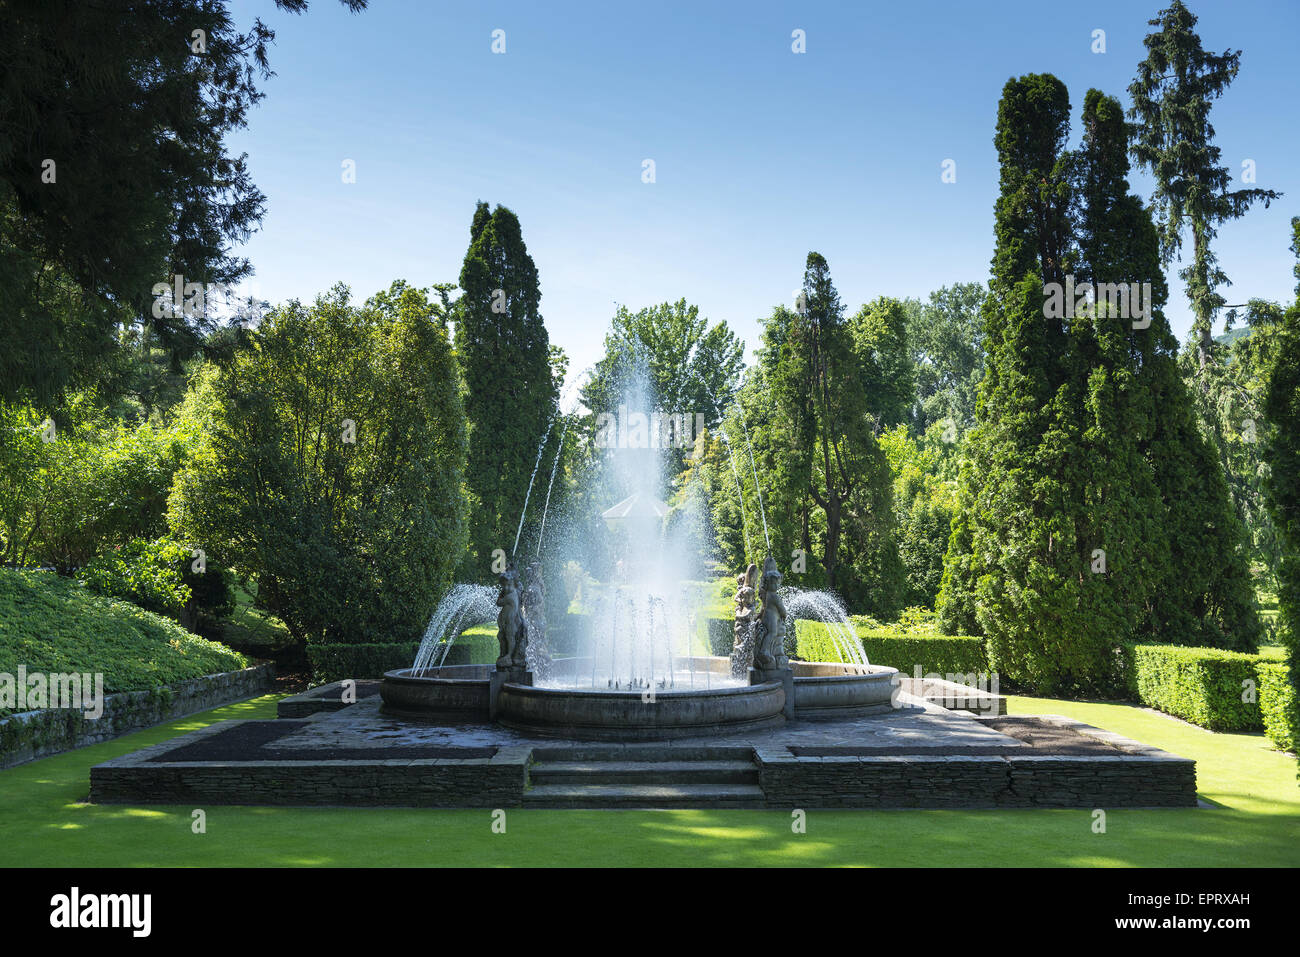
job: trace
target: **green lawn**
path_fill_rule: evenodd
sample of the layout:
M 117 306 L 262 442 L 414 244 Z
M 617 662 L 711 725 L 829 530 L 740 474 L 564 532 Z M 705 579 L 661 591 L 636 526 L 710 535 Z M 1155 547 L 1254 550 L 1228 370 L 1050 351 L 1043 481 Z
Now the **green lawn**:
M 1270 751 L 1260 734 L 1214 734 L 1129 705 L 1012 698 L 1012 713 L 1061 713 L 1198 760 L 1201 795 L 1220 807 L 1178 810 L 1115 810 L 1108 812 L 1106 834 L 1093 834 L 1091 810 L 939 811 L 810 811 L 805 835 L 792 834 L 788 812 L 704 811 L 635 812 L 511 810 L 505 834 L 492 834 L 489 811 L 376 810 L 209 807 L 206 834 L 191 834 L 191 807 L 129 807 L 84 805 L 90 765 L 224 718 L 273 717 L 274 696 L 228 707 L 0 773 L 0 866 L 452 865 L 843 865 L 1300 866 L 1300 799 L 1294 758 Z

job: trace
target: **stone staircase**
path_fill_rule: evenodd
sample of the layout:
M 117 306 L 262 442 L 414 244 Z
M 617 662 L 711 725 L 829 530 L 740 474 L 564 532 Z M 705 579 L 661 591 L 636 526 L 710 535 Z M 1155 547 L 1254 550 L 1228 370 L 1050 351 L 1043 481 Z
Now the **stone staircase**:
M 523 807 L 570 808 L 752 808 L 764 806 L 764 793 L 759 785 L 758 768 L 751 748 L 677 748 L 662 746 L 612 747 L 608 746 L 535 748 L 523 802 Z

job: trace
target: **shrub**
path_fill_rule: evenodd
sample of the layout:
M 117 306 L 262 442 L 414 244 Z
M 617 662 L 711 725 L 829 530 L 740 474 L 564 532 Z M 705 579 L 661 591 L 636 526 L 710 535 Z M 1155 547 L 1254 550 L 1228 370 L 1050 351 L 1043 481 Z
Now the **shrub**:
M 499 647 L 497 639 L 497 628 L 495 624 L 481 624 L 467 629 L 460 634 L 447 655 L 446 664 L 485 664 L 494 663 L 499 655 Z
M 1259 680 L 1259 704 L 1265 731 L 1272 744 L 1280 750 L 1294 751 L 1300 741 L 1300 712 L 1294 686 L 1290 680 L 1287 666 L 1282 663 L 1268 660 L 1257 663 L 1256 670 Z
M 0 429 L 10 429 L 0 447 L 0 560 L 12 563 L 50 565 L 67 574 L 83 566 L 107 546 L 125 545 L 133 539 L 153 540 L 165 534 L 167 500 L 174 473 L 189 459 L 197 434 L 182 424 L 159 428 L 147 422 L 131 428 L 108 418 L 91 397 L 77 396 L 64 411 L 53 442 L 43 441 L 39 432 L 43 416 L 27 407 L 0 409 Z
M 0 672 L 15 674 L 18 666 L 48 673 L 103 673 L 105 693 L 146 690 L 170 683 L 248 667 L 248 659 L 229 648 L 194 635 L 172 621 L 126 602 L 96 594 L 77 582 L 51 573 L 0 568 Z
M 385 672 L 411 667 L 419 650 L 419 641 L 344 644 L 340 643 L 308 644 L 306 653 L 313 670 L 313 682 L 324 683 L 347 678 L 381 678 Z M 489 664 L 496 662 L 498 654 L 495 625 L 478 625 L 465 630 L 454 642 L 442 663 L 446 665 Z
M 191 598 L 191 588 L 184 582 L 180 567 L 189 557 L 189 553 L 177 543 L 167 540 L 146 541 L 136 538 L 121 546 L 114 546 L 99 553 L 81 570 L 80 579 L 89 588 L 99 594 L 132 602 L 147 610 L 173 618 L 178 618 Z
M 1259 700 L 1242 701 L 1246 681 L 1256 682 L 1260 656 L 1217 649 L 1156 645 L 1134 645 L 1132 649 L 1132 667 L 1129 685 L 1140 702 L 1209 729 L 1219 731 L 1255 730 L 1263 726 Z

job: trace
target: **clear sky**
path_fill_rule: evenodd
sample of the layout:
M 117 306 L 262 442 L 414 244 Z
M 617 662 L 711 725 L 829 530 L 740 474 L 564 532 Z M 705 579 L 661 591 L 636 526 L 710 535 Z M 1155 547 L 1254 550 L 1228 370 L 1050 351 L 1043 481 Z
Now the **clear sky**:
M 1052 71 L 1068 85 L 1075 122 L 1089 86 L 1122 98 L 1145 51 L 1141 41 L 1163 0 L 823 2 L 628 2 L 371 0 L 371 8 L 354 16 L 333 0 L 314 0 L 303 17 L 279 13 L 268 0 L 234 0 L 234 16 L 244 28 L 258 15 L 277 31 L 266 95 L 231 146 L 248 154 L 254 180 L 269 197 L 263 227 L 242 250 L 257 269 L 246 290 L 272 302 L 312 296 L 343 280 L 359 300 L 400 277 L 419 285 L 457 280 L 477 199 L 515 210 L 541 277 L 541 307 L 552 341 L 568 350 L 574 373 L 598 359 L 616 301 L 635 308 L 684 296 L 712 320 L 726 320 L 753 350 L 760 318 L 793 296 L 809 249 L 825 254 L 842 298 L 851 310 L 879 295 L 923 297 L 943 284 L 987 279 L 998 172 L 992 138 L 1000 89 L 1011 75 Z M 1234 286 L 1224 292 L 1231 304 L 1255 296 L 1283 301 L 1294 299 L 1288 220 L 1300 211 L 1299 0 L 1190 0 L 1208 50 L 1243 49 L 1241 73 L 1211 113 L 1225 164 L 1239 173 L 1244 159 L 1255 160 L 1258 186 L 1284 191 L 1283 200 L 1222 228 L 1216 250 Z M 1181 282 L 1172 276 L 1169 317 L 1181 337 L 1191 324 Z M 795 29 L 806 31 L 806 54 L 791 52 Z M 505 54 L 492 53 L 493 30 L 505 30 Z M 644 159 L 655 161 L 656 183 L 641 182 Z M 955 160 L 956 183 L 940 181 L 946 159 Z M 343 161 L 356 163 L 356 183 L 342 183 Z M 1105 30 L 1106 53 L 1091 52 L 1096 29 Z M 1150 183 L 1135 172 L 1133 184 L 1145 197 Z

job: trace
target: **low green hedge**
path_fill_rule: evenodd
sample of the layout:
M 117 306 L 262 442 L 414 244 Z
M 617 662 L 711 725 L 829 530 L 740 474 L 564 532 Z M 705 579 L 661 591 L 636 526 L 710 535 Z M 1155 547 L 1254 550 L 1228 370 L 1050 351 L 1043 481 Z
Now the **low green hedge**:
M 315 683 L 325 683 L 347 678 L 380 678 L 388 671 L 411 667 L 419 650 L 420 641 L 390 643 L 326 644 L 309 645 L 306 650 Z M 446 665 L 495 663 L 498 655 L 495 626 L 485 624 L 466 629 L 455 641 L 441 662 Z
M 130 603 L 96 594 L 76 581 L 48 572 L 0 568 L 0 673 L 15 675 L 20 664 L 30 673 L 102 673 L 105 693 L 151 690 L 167 684 L 247 667 L 249 662 L 241 653 L 193 634 L 175 622 Z
M 857 634 L 870 663 L 893 667 L 911 677 L 919 665 L 923 674 L 965 674 L 986 672 L 988 668 L 981 638 L 974 636 L 948 636 L 899 632 L 889 628 L 857 628 Z M 800 619 L 796 624 L 799 658 L 811 661 L 839 661 L 838 652 L 824 624 Z
M 1139 702 L 1212 730 L 1221 731 L 1257 730 L 1263 726 L 1258 694 L 1244 693 L 1259 680 L 1256 670 L 1261 661 L 1260 656 L 1211 648 L 1156 645 L 1133 645 L 1131 651 L 1130 690 Z
M 320 684 L 351 678 L 380 678 L 388 671 L 411 667 L 419 648 L 419 641 L 394 643 L 324 644 L 309 644 L 305 650 L 313 672 L 313 683 Z
M 495 663 L 499 655 L 496 625 L 483 624 L 466 629 L 456 640 L 447 655 L 444 664 L 488 664 Z
M 1291 683 L 1287 664 L 1266 659 L 1255 666 L 1259 682 L 1259 704 L 1265 732 L 1272 744 L 1280 750 L 1294 751 L 1300 741 L 1300 712 L 1294 687 Z
M 716 656 L 730 656 L 734 648 L 734 618 L 715 618 L 711 617 L 706 619 L 706 636 L 710 654 Z

